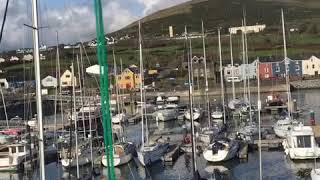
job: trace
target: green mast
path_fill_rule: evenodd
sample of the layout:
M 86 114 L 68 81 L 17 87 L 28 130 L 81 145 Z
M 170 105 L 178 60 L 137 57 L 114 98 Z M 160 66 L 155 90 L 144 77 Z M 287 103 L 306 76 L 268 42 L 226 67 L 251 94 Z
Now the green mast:
M 94 0 L 94 7 L 96 19 L 96 25 L 97 47 L 97 53 L 100 69 L 100 88 L 101 98 L 102 116 L 103 122 L 104 136 L 105 154 L 107 158 L 108 170 L 108 180 L 115 180 L 114 170 L 113 155 L 112 129 L 110 113 L 109 102 L 109 96 L 108 92 L 109 86 L 108 75 L 107 62 L 107 55 L 105 47 L 105 43 L 104 30 L 101 0 Z

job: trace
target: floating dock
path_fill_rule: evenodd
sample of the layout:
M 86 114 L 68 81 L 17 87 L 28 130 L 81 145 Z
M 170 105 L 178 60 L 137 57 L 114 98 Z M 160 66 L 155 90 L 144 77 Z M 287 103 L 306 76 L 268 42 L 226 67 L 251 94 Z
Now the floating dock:
M 282 148 L 282 145 L 283 139 L 275 138 L 277 139 L 265 139 L 261 140 L 261 146 L 262 150 L 274 150 Z M 259 146 L 259 140 L 254 140 L 254 141 L 253 145 L 258 148 Z

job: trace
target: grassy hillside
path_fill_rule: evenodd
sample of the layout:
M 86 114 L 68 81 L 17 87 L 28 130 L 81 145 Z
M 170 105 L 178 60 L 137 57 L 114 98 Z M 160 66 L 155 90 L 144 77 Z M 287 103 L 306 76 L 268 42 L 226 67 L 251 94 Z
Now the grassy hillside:
M 141 20 L 143 24 L 143 33 L 147 36 L 168 34 L 168 26 L 172 25 L 176 33 L 180 34 L 184 30 L 184 26 L 187 25 L 191 31 L 199 31 L 201 27 L 201 19 L 203 19 L 207 30 L 217 29 L 215 28 L 217 27 L 241 26 L 242 11 L 245 7 L 247 14 L 247 20 L 248 24 L 264 23 L 270 26 L 278 26 L 280 22 L 280 9 L 283 8 L 285 12 L 286 19 L 289 24 L 293 26 L 306 27 L 302 30 L 308 31 L 308 26 L 312 24 L 320 24 L 320 1 L 318 0 L 193 0 L 170 8 L 159 11 L 146 17 Z M 116 34 L 129 34 L 136 35 L 137 27 L 137 22 L 135 22 L 115 33 Z

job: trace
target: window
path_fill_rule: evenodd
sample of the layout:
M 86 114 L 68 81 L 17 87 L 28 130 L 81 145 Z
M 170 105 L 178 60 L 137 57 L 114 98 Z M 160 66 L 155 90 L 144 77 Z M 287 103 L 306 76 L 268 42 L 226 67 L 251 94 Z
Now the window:
M 230 75 L 231 73 L 231 71 L 227 70 L 227 75 Z
M 306 69 L 308 69 L 308 65 L 307 64 Z
M 313 70 L 315 67 L 314 63 L 312 66 Z
M 132 78 L 130 76 L 126 76 L 125 78 L 126 80 L 130 80 Z
M 275 72 L 280 72 L 280 66 L 278 64 L 275 68 Z
M 0 86 L 3 87 L 6 85 L 4 83 L 0 83 Z
M 66 78 L 70 78 L 70 75 L 66 75 Z
M 118 80 L 121 80 L 121 76 L 120 77 L 119 75 Z
M 16 153 L 16 147 L 12 147 L 11 150 L 12 153 Z
M 62 85 L 67 85 L 67 82 L 62 82 Z
M 24 152 L 24 147 L 23 146 L 19 146 L 18 149 L 19 152 Z
M 269 72 L 269 68 L 265 68 L 265 73 L 268 73 Z
M 296 71 L 300 71 L 300 66 L 298 65 L 296 65 Z
M 311 136 L 297 136 L 297 147 L 300 148 L 311 148 Z

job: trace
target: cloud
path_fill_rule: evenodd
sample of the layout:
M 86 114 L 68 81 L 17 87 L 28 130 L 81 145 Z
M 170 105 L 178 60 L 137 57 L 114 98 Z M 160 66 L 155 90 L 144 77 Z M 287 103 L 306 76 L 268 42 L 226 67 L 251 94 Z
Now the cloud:
M 162 9 L 179 4 L 184 2 L 191 1 L 189 0 L 137 0 L 142 4 L 143 4 L 145 8 L 144 9 L 144 15 L 147 15 Z
M 56 31 L 59 31 L 59 39 L 61 43 L 72 43 L 82 41 L 87 41 L 95 38 L 95 19 L 92 1 L 86 1 L 82 2 L 80 1 L 76 3 L 73 0 L 72 4 L 70 3 L 61 4 L 53 8 L 48 8 L 45 6 L 40 6 L 39 26 L 47 26 L 50 28 L 40 29 L 40 44 L 52 45 L 56 44 Z M 23 24 L 32 24 L 31 15 L 31 1 L 12 0 L 9 5 L 9 9 L 2 42 L 1 43 L 0 50 L 7 50 L 25 47 L 32 47 L 32 33 L 31 29 L 24 26 Z M 128 10 L 122 7 L 118 0 L 114 0 L 110 1 L 106 1 L 103 5 L 103 9 L 105 32 L 111 32 L 119 29 L 127 25 L 138 18 Z M 5 0 L 0 0 L 0 19 L 2 23 Z

